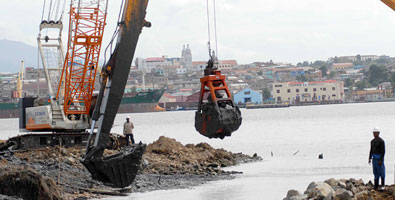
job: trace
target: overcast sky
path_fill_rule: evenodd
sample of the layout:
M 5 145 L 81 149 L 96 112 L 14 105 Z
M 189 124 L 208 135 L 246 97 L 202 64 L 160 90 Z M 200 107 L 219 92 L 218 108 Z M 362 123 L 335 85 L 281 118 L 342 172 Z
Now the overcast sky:
M 361 54 L 386 55 L 395 56 L 395 15 L 394 11 L 378 0 L 247 0 L 216 0 L 217 9 L 218 54 L 220 59 L 235 59 L 242 64 L 257 61 L 267 61 L 271 59 L 276 62 L 289 62 L 295 64 L 300 61 L 325 60 L 329 57 Z M 152 27 L 144 29 L 140 38 L 136 52 L 135 57 L 155 57 L 166 55 L 170 57 L 180 57 L 183 44 L 190 44 L 194 61 L 208 59 L 207 44 L 208 38 L 207 29 L 206 0 L 149 0 L 146 19 L 152 23 Z M 5 39 L 19 41 L 32 45 L 36 45 L 36 39 L 41 18 L 42 5 L 44 0 L 20 0 L 6 1 L 2 0 L 0 16 L 0 39 Z M 109 11 L 104 43 L 107 44 L 115 26 L 121 0 L 109 0 Z M 66 23 L 68 13 L 64 19 Z

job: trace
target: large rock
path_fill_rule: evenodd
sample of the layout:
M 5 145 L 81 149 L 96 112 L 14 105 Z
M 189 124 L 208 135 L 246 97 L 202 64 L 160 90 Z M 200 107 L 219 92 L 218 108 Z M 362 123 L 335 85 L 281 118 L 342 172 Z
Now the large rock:
M 312 192 L 313 190 L 317 185 L 317 183 L 313 182 L 311 182 L 305 191 L 304 194 L 308 194 Z
M 340 188 L 339 183 L 339 181 L 333 178 L 330 178 L 330 179 L 323 181 L 326 183 L 331 186 L 333 190 L 338 190 L 336 189 Z
M 308 194 L 308 197 L 311 198 L 319 200 L 328 200 L 332 199 L 332 194 L 333 196 L 334 191 L 330 185 L 324 182 L 319 182 L 316 187 L 313 188 L 312 192 Z
M 353 179 L 352 181 L 348 181 L 346 184 L 346 190 L 348 190 L 352 192 L 354 194 L 358 193 L 359 191 L 357 187 L 355 187 L 354 183 L 355 183 Z
M 338 183 L 339 181 L 333 178 L 330 178 L 330 179 L 323 181 L 333 187 L 336 186 L 338 186 Z
M 291 190 L 288 191 L 287 194 L 286 198 L 282 199 L 285 200 L 290 200 L 291 197 L 302 195 L 296 190 L 291 189 Z
M 357 180 L 356 179 L 355 184 L 359 186 L 365 185 L 363 180 L 361 179 Z
M 346 180 L 345 179 L 341 179 L 338 181 L 338 185 L 340 189 L 341 188 L 346 189 Z
M 336 200 L 352 200 L 353 194 L 351 191 L 346 190 L 342 188 L 341 188 L 337 190 L 336 190 L 334 194 L 333 195 L 333 199 Z
M 291 197 L 289 200 L 307 200 L 308 198 L 308 196 L 304 194 L 305 195 L 299 195 Z
M 300 194 L 297 190 L 294 190 L 292 189 L 287 192 L 287 197 L 282 200 L 304 200 L 308 199 L 308 195 L 304 194 L 305 195 Z

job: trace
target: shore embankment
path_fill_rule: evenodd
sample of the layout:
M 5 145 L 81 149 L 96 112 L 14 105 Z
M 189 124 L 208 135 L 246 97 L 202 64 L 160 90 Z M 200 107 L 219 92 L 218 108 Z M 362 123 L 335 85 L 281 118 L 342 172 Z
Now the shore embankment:
M 92 180 L 89 173 L 79 160 L 85 153 L 85 148 L 79 148 L 48 147 L 40 149 L 3 152 L 0 156 L 0 200 L 6 195 L 6 199 L 83 199 L 99 198 L 110 195 L 119 195 L 121 196 L 128 195 L 119 191 L 104 185 L 100 182 Z M 232 174 L 242 173 L 243 172 L 226 171 L 225 167 L 248 162 L 252 162 L 262 160 L 259 156 L 255 155 L 251 156 L 240 153 L 234 153 L 221 149 L 215 149 L 206 143 L 192 144 L 184 145 L 174 139 L 168 138 L 162 136 L 156 141 L 148 145 L 144 154 L 140 170 L 131 186 L 124 191 L 131 192 L 144 192 L 165 189 L 173 189 L 186 188 L 202 184 L 208 181 L 232 179 Z M 116 150 L 106 150 L 104 154 L 108 155 L 116 153 Z
M 386 186 L 379 190 L 375 190 L 371 181 L 366 183 L 361 179 L 357 180 L 353 178 L 349 179 L 339 179 L 339 180 L 331 178 L 322 182 L 312 182 L 308 185 L 306 190 L 302 194 L 298 191 L 294 190 L 289 190 L 286 196 L 283 200 L 306 200 L 310 199 L 325 200 L 387 200 L 394 200 L 394 185 Z

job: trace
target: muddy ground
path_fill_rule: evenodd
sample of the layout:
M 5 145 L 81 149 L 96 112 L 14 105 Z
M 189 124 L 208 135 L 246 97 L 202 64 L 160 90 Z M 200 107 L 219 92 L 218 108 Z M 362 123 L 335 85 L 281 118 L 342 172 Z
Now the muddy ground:
M 85 154 L 85 148 L 71 148 L 47 147 L 47 148 L 25 151 L 6 152 L 0 155 L 0 194 L 8 195 L 5 199 L 12 199 L 10 196 L 16 196 L 14 199 L 22 198 L 25 199 L 82 199 L 99 198 L 108 195 L 127 195 L 106 186 L 99 182 L 91 179 L 90 174 L 78 160 Z M 233 179 L 232 174 L 242 173 L 233 171 L 229 172 L 222 169 L 224 167 L 236 165 L 242 163 L 257 161 L 262 159 L 256 155 L 251 156 L 240 153 L 232 153 L 222 149 L 215 149 L 206 143 L 184 145 L 171 138 L 162 137 L 153 143 L 148 145 L 144 155 L 140 171 L 132 185 L 125 191 L 130 192 L 144 192 L 162 189 L 167 189 L 186 188 L 202 184 L 208 181 L 216 180 Z M 115 150 L 108 150 L 105 154 L 112 154 L 116 152 Z M 4 196 L 0 195 L 0 200 Z

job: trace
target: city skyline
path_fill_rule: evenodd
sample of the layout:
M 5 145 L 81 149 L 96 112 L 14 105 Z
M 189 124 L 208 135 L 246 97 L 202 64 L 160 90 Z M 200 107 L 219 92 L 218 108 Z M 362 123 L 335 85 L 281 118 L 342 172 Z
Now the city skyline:
M 295 2 L 288 0 L 279 2 L 272 0 L 259 1 L 254 0 L 246 4 L 239 0 L 218 0 L 217 5 L 218 53 L 219 59 L 234 59 L 243 64 L 259 61 L 265 61 L 286 62 L 294 64 L 303 61 L 325 60 L 330 57 L 362 54 L 395 55 L 395 45 L 391 35 L 395 34 L 395 30 L 389 29 L 395 22 L 395 17 L 393 11 L 380 1 L 360 1 L 352 0 L 345 2 L 338 0 L 323 3 L 310 0 L 306 0 Z M 183 44 L 190 44 L 193 54 L 193 60 L 208 60 L 207 37 L 206 2 L 193 0 L 172 0 L 165 2 L 149 1 L 146 19 L 152 23 L 152 28 L 144 28 L 138 44 L 135 57 L 155 57 L 165 55 L 172 57 L 180 57 Z M 39 23 L 41 18 L 42 1 L 38 2 L 26 0 L 15 2 L 4 2 L 4 12 L 0 14 L 3 19 L 14 19 L 0 21 L 0 39 L 19 41 L 35 46 Z M 115 26 L 121 0 L 114 0 L 109 3 L 108 20 L 103 45 L 107 44 Z M 67 17 L 64 17 L 64 25 L 68 24 Z M 67 32 L 63 32 L 63 37 L 67 36 Z M 215 49 L 214 40 L 211 46 Z M 66 6 L 66 14 L 69 6 Z M 25 13 L 23 16 L 17 13 Z

